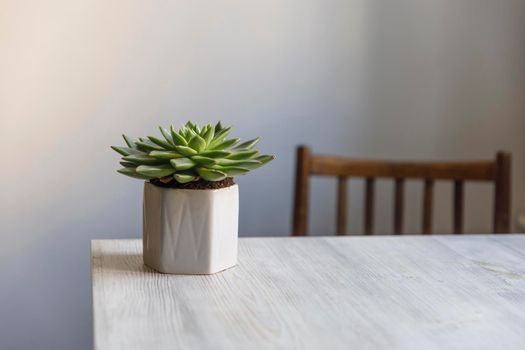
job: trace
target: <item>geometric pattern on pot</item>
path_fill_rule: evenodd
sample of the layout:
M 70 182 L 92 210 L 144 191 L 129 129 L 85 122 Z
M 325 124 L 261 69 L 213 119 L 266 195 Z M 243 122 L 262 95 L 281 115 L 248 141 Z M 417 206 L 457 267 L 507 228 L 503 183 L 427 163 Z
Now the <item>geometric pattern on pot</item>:
M 165 273 L 192 274 L 210 274 L 235 266 L 237 259 L 238 211 L 238 186 L 234 185 L 225 188 L 209 190 L 197 190 L 164 188 L 145 182 L 144 187 L 143 236 L 143 251 L 144 263 L 158 271 Z

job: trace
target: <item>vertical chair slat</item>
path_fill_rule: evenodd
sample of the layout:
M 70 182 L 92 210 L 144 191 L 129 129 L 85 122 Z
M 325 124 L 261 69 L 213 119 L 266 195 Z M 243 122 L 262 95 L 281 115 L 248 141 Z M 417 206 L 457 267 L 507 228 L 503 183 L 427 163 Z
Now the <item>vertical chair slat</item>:
M 309 148 L 305 146 L 301 146 L 297 148 L 296 161 L 296 173 L 293 218 L 293 236 L 299 236 L 306 235 L 308 230 L 308 217 L 309 195 L 309 178 L 311 163 L 311 153 Z
M 374 178 L 366 178 L 365 187 L 365 215 L 364 220 L 365 234 L 370 236 L 373 232 L 374 210 L 374 194 L 375 190 L 374 183 Z
M 503 152 L 498 152 L 496 156 L 496 161 L 494 207 L 494 233 L 509 233 L 511 229 L 510 225 L 511 199 L 511 194 L 510 190 L 511 182 L 511 157 L 509 153 Z
M 348 195 L 347 184 L 347 178 L 342 176 L 343 177 L 338 177 L 337 203 L 337 235 L 345 235 L 347 232 L 347 199 Z
M 404 205 L 404 178 L 396 178 L 395 181 L 394 205 L 394 234 L 401 234 L 403 231 L 403 227 Z
M 463 217 L 464 209 L 463 211 L 464 205 L 464 182 L 460 180 L 456 180 L 454 183 L 454 203 L 453 207 L 454 233 L 459 234 L 463 233 Z
M 432 234 L 432 221 L 433 201 L 433 197 L 434 181 L 430 179 L 426 179 L 424 182 L 423 201 L 423 209 L 422 232 L 424 234 Z

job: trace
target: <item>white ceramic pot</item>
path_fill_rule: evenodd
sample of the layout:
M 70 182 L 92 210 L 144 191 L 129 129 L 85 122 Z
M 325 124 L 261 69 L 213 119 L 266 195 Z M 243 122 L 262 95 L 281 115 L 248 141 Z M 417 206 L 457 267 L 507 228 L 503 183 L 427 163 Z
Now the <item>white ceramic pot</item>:
M 144 192 L 143 221 L 143 258 L 145 264 L 160 272 L 176 274 L 212 274 L 234 266 L 237 260 L 238 222 L 238 186 L 234 185 L 226 188 L 209 190 L 197 190 L 162 188 L 145 181 Z

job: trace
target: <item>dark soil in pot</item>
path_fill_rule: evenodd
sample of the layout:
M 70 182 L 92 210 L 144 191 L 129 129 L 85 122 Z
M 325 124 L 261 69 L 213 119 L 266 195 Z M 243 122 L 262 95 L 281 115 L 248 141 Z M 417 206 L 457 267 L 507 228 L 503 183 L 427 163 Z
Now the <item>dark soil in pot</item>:
M 229 187 L 235 184 L 234 180 L 231 176 L 225 179 L 220 181 L 213 181 L 199 180 L 184 184 L 181 184 L 174 180 L 173 180 L 168 183 L 163 182 L 158 179 L 153 179 L 149 182 L 160 187 L 166 188 L 183 189 L 202 190 L 219 189 Z

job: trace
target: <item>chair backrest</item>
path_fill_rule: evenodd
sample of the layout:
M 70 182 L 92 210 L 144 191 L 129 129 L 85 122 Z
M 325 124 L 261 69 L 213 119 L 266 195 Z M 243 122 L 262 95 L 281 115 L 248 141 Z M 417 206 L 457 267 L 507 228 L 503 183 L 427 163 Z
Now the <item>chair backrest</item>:
M 432 234 L 433 189 L 435 180 L 448 180 L 453 182 L 453 233 L 463 233 L 464 181 L 482 181 L 494 183 L 494 211 L 493 232 L 498 233 L 510 232 L 511 172 L 511 154 L 504 152 L 498 152 L 493 160 L 454 162 L 416 162 L 363 160 L 321 155 L 313 155 L 307 146 L 298 146 L 297 155 L 293 217 L 293 235 L 306 235 L 308 231 L 309 176 L 334 176 L 338 178 L 337 201 L 337 235 L 347 234 L 347 182 L 349 178 L 361 178 L 365 179 L 364 228 L 365 234 L 372 234 L 374 230 L 374 191 L 376 178 L 391 178 L 394 182 L 394 235 L 403 233 L 404 193 L 405 179 L 419 179 L 424 182 L 423 199 L 422 234 Z

